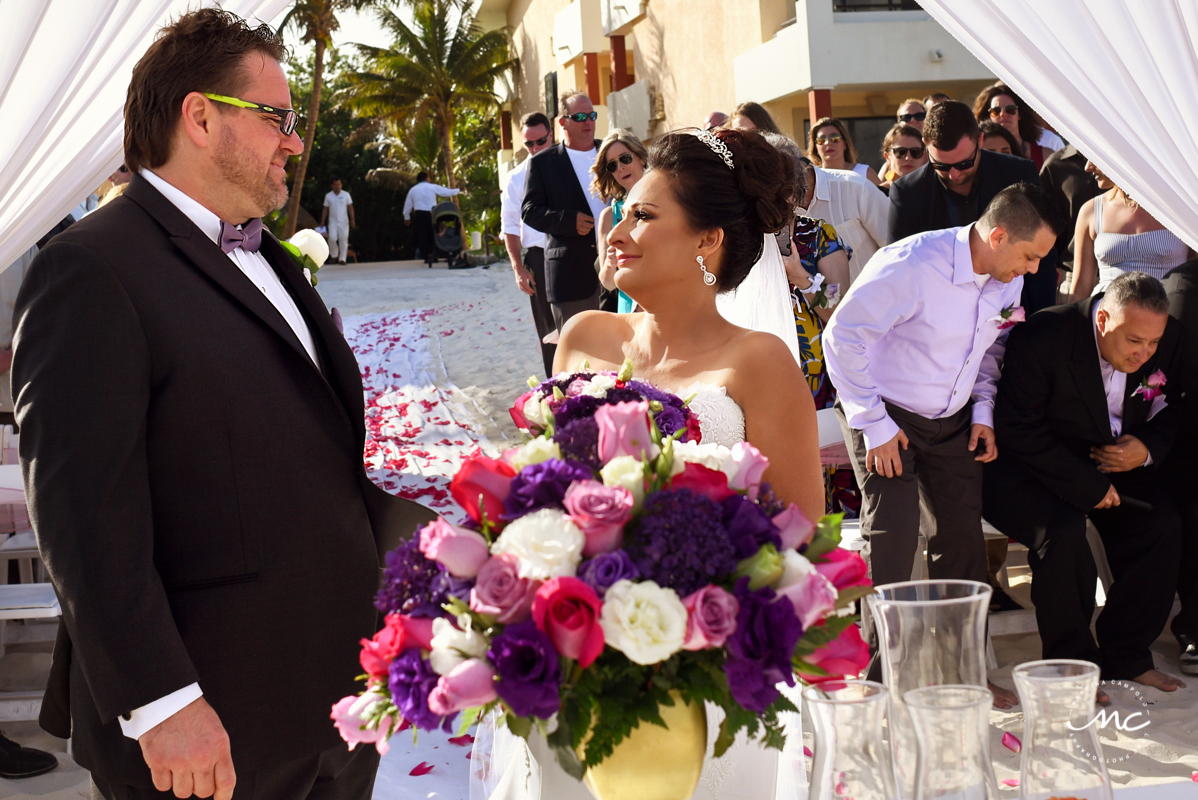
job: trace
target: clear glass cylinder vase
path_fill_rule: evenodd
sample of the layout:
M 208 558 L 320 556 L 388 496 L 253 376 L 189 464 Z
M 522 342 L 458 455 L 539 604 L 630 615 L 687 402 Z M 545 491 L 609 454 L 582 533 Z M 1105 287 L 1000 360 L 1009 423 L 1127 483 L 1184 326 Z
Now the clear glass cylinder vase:
M 990 758 L 989 735 L 989 714 L 993 697 L 987 688 L 963 685 L 928 686 L 907 692 L 903 699 L 914 726 L 918 748 L 914 800 L 997 800 L 997 785 Z
M 1099 738 L 1095 716 L 1096 695 L 1100 682 L 1100 667 L 1090 662 L 1071 660 L 1043 660 L 1018 665 L 1012 672 L 1025 717 L 1021 754 L 1020 793 L 1023 800 L 1047 800 L 1052 797 L 1066 797 L 1084 800 L 1112 800 L 1112 792 Z
M 852 680 L 826 682 L 806 687 L 802 692 L 806 716 L 814 734 L 813 766 L 808 800 L 895 800 L 895 788 L 889 755 L 882 736 L 882 724 L 887 704 L 888 693 L 882 683 Z
M 985 644 L 985 627 L 992 590 L 988 584 L 961 580 L 905 582 L 880 586 L 867 600 L 870 617 L 877 633 L 883 680 L 889 691 L 888 726 L 893 765 L 899 797 L 908 800 L 915 797 L 917 746 L 914 730 L 903 699 L 908 691 L 924 687 L 950 684 L 986 687 Z

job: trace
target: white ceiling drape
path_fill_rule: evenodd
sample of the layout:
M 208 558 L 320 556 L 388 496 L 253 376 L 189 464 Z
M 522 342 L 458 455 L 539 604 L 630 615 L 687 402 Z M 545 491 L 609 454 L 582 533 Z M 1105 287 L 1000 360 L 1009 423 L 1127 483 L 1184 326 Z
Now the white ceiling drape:
M 122 163 L 123 107 L 131 70 L 165 22 L 198 5 L 192 0 L 2 0 L 3 23 L 0 27 L 0 271 L 13 262 L 111 174 Z M 225 0 L 219 5 L 241 16 L 271 20 L 292 0 Z
M 1198 3 L 1193 0 L 919 0 L 923 8 L 1057 129 L 1165 226 L 1198 251 Z

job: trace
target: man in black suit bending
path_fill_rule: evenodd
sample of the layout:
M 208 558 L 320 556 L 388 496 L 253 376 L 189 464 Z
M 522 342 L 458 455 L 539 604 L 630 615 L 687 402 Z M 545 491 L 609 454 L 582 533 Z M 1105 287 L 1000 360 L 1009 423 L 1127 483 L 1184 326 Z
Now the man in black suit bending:
M 594 137 L 596 113 L 587 94 L 569 90 L 561 97 L 563 141 L 542 151 L 529 160 L 521 220 L 532 228 L 547 234 L 545 254 L 546 292 L 558 333 L 573 315 L 598 308 L 601 287 L 596 270 L 597 244 L 592 230 L 605 204 L 591 191 L 592 172 L 599 143 Z
M 33 262 L 18 298 L 13 378 L 30 517 L 64 613 L 40 722 L 55 736 L 73 736 L 76 760 L 92 772 L 94 798 L 210 797 L 293 798 L 369 800 L 379 757 L 372 747 L 349 752 L 328 719 L 332 703 L 357 690 L 359 640 L 375 632 L 380 545 L 433 515 L 374 487 L 363 470 L 363 392 L 356 359 L 315 290 L 259 218 L 287 201 L 285 160 L 303 150 L 284 72 L 285 47 L 268 25 L 255 28 L 216 7 L 188 13 L 163 30 L 133 71 L 125 108 L 125 162 L 134 174 L 125 194 L 56 237 Z
M 1180 359 L 1177 323 L 1169 318 L 1166 292 L 1158 280 L 1142 273 L 1125 273 L 1112 282 L 1105 294 L 1040 312 L 1011 330 L 995 405 L 995 430 L 1000 454 L 983 472 L 983 514 L 997 529 L 1029 547 L 1032 589 L 1044 658 L 1075 658 L 1099 663 L 1104 679 L 1132 680 L 1169 692 L 1185 684 L 1155 668 L 1150 648 L 1168 619 L 1174 596 L 1181 532 L 1179 513 L 1162 486 L 1158 469 L 1170 452 L 1177 427 Z M 1115 580 L 1096 624 L 1097 644 L 1089 629 L 1095 605 L 1097 570 L 1085 535 L 1088 517 L 1100 533 Z M 1168 395 L 1158 394 L 1159 372 L 1165 376 Z
M 893 183 L 889 191 L 890 205 L 888 236 L 891 243 L 922 232 L 966 225 L 976 222 L 994 197 L 1005 188 L 1024 181 L 1039 186 L 1040 180 L 1035 165 L 1030 160 L 981 149 L 978 123 L 969 107 L 963 103 L 946 99 L 928 111 L 922 134 L 929 156 L 929 163 Z M 1020 302 L 1028 314 L 1056 303 L 1057 258 L 1054 252 L 1042 260 L 1036 273 L 1025 276 Z

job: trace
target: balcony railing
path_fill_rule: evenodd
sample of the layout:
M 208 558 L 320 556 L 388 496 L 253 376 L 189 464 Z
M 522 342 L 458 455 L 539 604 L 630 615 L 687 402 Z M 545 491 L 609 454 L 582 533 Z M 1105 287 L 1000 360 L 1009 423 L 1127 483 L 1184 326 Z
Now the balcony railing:
M 883 11 L 891 11 L 922 10 L 917 0 L 832 0 L 834 12 Z

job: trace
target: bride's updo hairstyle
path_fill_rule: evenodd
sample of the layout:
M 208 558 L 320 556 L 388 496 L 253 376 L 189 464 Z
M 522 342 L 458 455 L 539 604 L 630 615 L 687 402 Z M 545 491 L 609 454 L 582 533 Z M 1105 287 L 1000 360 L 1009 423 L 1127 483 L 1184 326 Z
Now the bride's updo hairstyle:
M 723 258 L 719 270 L 718 292 L 731 291 L 743 281 L 761 254 L 764 234 L 777 232 L 792 219 L 793 210 L 790 198 L 794 188 L 794 168 L 791 160 L 784 157 L 758 133 L 744 130 L 720 130 L 711 132 L 731 151 L 732 169 L 714 150 L 690 130 L 670 132 L 653 143 L 649 155 L 649 167 L 668 176 L 673 195 L 682 207 L 692 227 L 699 231 L 723 229 Z

